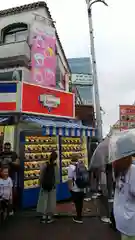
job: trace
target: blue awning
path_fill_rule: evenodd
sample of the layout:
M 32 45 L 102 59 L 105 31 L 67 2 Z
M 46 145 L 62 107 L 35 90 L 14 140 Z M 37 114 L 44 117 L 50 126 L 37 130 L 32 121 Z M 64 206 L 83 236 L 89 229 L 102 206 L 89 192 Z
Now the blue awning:
M 0 123 L 6 122 L 9 118 L 9 117 L 2 116 L 4 117 L 0 117 Z
M 25 116 L 23 117 L 24 121 L 36 123 L 41 126 L 41 127 L 43 130 L 43 135 L 51 135 L 49 136 L 55 135 L 68 136 L 66 137 L 75 136 L 88 136 L 92 137 L 96 135 L 96 130 L 93 128 L 88 127 L 84 126 L 81 124 L 79 124 L 71 122 L 57 121 L 55 118 L 55 121 L 53 120 L 48 119 L 40 117 L 30 116 Z

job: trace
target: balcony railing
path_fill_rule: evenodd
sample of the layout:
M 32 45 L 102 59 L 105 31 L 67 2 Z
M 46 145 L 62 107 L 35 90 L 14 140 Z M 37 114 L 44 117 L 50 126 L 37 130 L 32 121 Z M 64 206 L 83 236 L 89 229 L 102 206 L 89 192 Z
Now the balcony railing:
M 30 48 L 27 42 L 25 41 L 19 41 L 21 42 L 16 42 L 4 44 L 0 45 L 0 68 L 6 67 L 12 67 L 19 64 L 20 65 L 24 66 L 29 64 L 30 60 Z

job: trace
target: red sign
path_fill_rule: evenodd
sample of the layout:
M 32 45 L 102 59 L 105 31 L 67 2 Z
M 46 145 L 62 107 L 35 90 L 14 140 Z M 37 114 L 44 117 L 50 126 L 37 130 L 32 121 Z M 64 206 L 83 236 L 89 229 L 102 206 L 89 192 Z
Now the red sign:
M 134 128 L 135 128 L 135 105 L 120 105 L 120 129 L 123 130 Z
M 59 116 L 63 117 L 74 118 L 75 116 L 75 107 L 74 94 L 70 93 L 66 93 L 66 92 L 47 88 L 33 85 L 31 84 L 23 83 L 22 102 L 22 112 L 37 114 L 42 115 Z

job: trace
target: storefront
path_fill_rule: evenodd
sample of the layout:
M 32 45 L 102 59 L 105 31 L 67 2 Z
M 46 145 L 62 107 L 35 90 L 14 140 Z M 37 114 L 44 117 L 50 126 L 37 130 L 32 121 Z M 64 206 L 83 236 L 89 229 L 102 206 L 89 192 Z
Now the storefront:
M 50 153 L 54 148 L 58 153 L 58 158 L 57 162 L 59 167 L 59 183 L 57 187 L 57 201 L 68 199 L 70 195 L 67 184 L 67 169 L 73 153 L 77 153 L 80 159 L 82 159 L 87 166 L 88 162 L 88 156 L 87 149 L 88 139 L 96 135 L 96 129 L 84 127 L 81 122 L 74 119 L 75 108 L 74 103 L 74 94 L 63 92 L 32 85 L 25 83 L 15 83 L 20 85 L 16 87 L 21 94 L 15 105 L 16 106 L 14 111 L 8 111 L 8 116 L 3 113 L 7 111 L 1 112 L 1 117 L 8 120 L 13 112 L 14 119 L 14 125 L 10 126 L 10 128 L 14 128 L 14 135 L 12 132 L 12 138 L 14 149 L 19 153 L 21 165 L 20 178 L 20 200 L 22 208 L 35 207 L 37 203 L 39 188 L 39 183 L 38 181 L 40 172 L 40 168 L 43 163 L 48 161 Z
M 51 150 L 55 150 L 58 152 L 58 156 L 57 163 L 59 167 L 59 183 L 57 187 L 57 201 L 58 201 L 70 198 L 70 194 L 68 190 L 67 181 L 67 168 L 70 163 L 71 157 L 73 153 L 77 153 L 80 160 L 83 160 L 86 165 L 88 164 L 87 142 L 88 138 L 95 135 L 94 129 L 81 128 L 76 124 L 65 123 L 65 124 L 62 128 L 63 122 L 62 123 L 55 121 L 55 124 L 50 123 L 50 127 L 46 119 L 34 117 L 24 116 L 24 122 L 34 122 L 40 125 L 42 127 L 38 129 L 37 126 L 34 131 L 32 130 L 21 131 L 20 136 L 20 153 L 21 163 L 23 171 L 23 175 L 21 179 L 22 199 L 22 208 L 30 207 L 34 207 L 37 202 L 39 190 L 39 183 L 38 181 L 40 172 L 40 168 L 43 163 L 48 161 L 50 154 Z

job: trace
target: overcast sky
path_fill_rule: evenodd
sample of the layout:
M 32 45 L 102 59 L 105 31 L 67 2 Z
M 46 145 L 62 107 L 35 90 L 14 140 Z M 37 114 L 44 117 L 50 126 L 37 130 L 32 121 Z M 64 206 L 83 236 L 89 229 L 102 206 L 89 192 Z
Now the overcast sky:
M 119 119 L 119 104 L 132 104 L 135 100 L 135 32 L 134 28 L 135 16 L 134 12 L 135 8 L 135 0 L 106 0 L 110 7 L 106 7 L 102 4 L 98 3 L 93 6 L 93 20 L 95 39 L 95 44 L 97 63 L 99 85 L 101 105 L 105 112 L 106 113 L 103 118 L 104 122 L 104 135 L 109 129 L 110 125 L 114 124 Z M 56 22 L 57 30 L 67 57 L 82 57 L 89 56 L 89 38 L 87 14 L 85 0 L 47 0 L 47 2 L 53 17 Z M 19 0 L 21 1 L 13 0 L 11 1 L 5 0 L 1 2 L 0 8 L 2 9 L 28 3 L 33 1 Z

